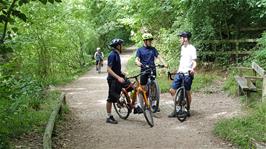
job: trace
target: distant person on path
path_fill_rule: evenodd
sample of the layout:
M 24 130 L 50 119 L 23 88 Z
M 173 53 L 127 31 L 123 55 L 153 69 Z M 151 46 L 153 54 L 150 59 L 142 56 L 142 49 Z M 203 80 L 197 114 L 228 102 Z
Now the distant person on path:
M 122 83 L 126 82 L 125 81 L 121 70 L 121 65 L 120 54 L 122 51 L 123 45 L 123 40 L 121 39 L 113 39 L 110 44 L 111 48 L 112 46 L 112 50 L 110 53 L 108 57 L 107 69 L 108 75 L 107 80 L 109 89 L 107 101 L 106 106 L 107 113 L 107 117 L 106 121 L 107 123 L 116 124 L 118 123 L 114 118 L 111 113 L 112 108 L 112 104 L 113 102 L 117 102 L 120 97 L 120 95 L 122 88 Z
M 95 55 L 94 53 L 94 57 L 96 61 L 96 71 L 100 72 L 100 68 L 103 64 L 103 60 L 104 56 L 103 52 L 101 52 L 99 46 L 96 50 Z
M 135 61 L 138 66 L 141 67 L 141 72 L 145 71 L 148 68 L 145 68 L 146 65 L 153 66 L 155 66 L 155 60 L 158 59 L 166 68 L 167 66 L 167 65 L 164 60 L 160 56 L 156 48 L 152 46 L 153 37 L 152 34 L 148 33 L 144 33 L 142 36 L 143 41 L 144 43 L 142 47 L 138 48 L 136 53 L 136 57 Z M 140 78 L 140 83 L 144 89 L 146 86 L 148 82 L 148 74 L 144 75 L 141 75 Z M 134 113 L 141 113 L 143 112 L 141 106 L 140 101 L 137 101 L 137 103 L 135 106 Z M 156 76 L 156 70 L 155 68 L 154 73 Z M 152 107 L 156 106 L 155 105 L 154 106 L 152 102 Z
M 190 43 L 190 39 L 192 35 L 190 32 L 183 32 L 179 34 L 181 47 L 181 55 L 180 59 L 179 68 L 177 72 L 188 73 L 189 73 L 189 75 L 185 75 L 185 91 L 186 89 L 187 98 L 189 103 L 188 104 L 187 111 L 189 117 L 190 115 L 190 107 L 192 99 L 191 92 L 191 88 L 194 76 L 195 70 L 197 64 L 196 61 L 197 57 L 196 52 L 196 48 L 191 44 Z M 173 97 L 175 95 L 176 91 L 181 85 L 181 79 L 178 74 L 176 74 L 172 83 L 172 88 L 170 89 L 170 93 Z M 176 117 L 177 112 L 175 111 L 173 111 L 168 117 L 173 118 L 171 117 Z

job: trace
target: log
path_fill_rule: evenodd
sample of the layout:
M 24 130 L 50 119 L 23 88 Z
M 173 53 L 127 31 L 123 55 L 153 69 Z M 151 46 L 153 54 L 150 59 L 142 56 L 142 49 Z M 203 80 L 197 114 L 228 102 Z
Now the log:
M 65 102 L 65 93 L 62 93 L 60 97 L 60 99 L 58 103 L 51 114 L 47 124 L 46 127 L 43 138 L 43 148 L 46 149 L 52 149 L 52 133 L 53 131 L 56 118 L 62 106 Z

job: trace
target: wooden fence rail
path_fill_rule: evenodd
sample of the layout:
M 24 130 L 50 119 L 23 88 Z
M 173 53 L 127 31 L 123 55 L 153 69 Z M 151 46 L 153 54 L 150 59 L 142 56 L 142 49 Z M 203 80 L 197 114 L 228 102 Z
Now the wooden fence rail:
M 46 127 L 43 137 L 43 148 L 46 149 L 51 149 L 52 147 L 52 134 L 54 127 L 56 119 L 57 116 L 61 109 L 64 104 L 66 104 L 66 98 L 65 93 L 62 93 L 60 97 L 60 99 L 58 103 L 51 114 Z

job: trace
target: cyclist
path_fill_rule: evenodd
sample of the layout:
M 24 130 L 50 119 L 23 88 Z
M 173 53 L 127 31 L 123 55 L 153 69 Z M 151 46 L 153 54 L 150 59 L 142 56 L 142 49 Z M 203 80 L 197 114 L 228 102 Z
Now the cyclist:
M 185 75 L 185 87 L 188 101 L 188 105 L 187 110 L 188 116 L 190 116 L 190 107 L 192 99 L 191 94 L 191 87 L 194 76 L 195 70 L 197 64 L 196 61 L 197 57 L 196 52 L 196 48 L 191 44 L 190 43 L 190 39 L 192 35 L 190 32 L 181 32 L 179 35 L 180 39 L 181 49 L 181 54 L 178 72 L 186 73 L 189 72 L 189 75 Z M 173 97 L 175 95 L 176 91 L 181 85 L 181 81 L 182 81 L 178 74 L 176 74 L 173 82 L 172 83 L 172 88 L 170 89 L 170 93 Z M 174 111 L 167 117 L 176 117 L 176 111 Z
M 110 44 L 110 45 L 112 48 L 112 50 L 109 55 L 108 58 L 107 70 L 108 74 L 107 80 L 109 88 L 108 96 L 106 104 L 107 116 L 106 122 L 109 123 L 113 124 L 117 124 L 118 123 L 114 118 L 111 113 L 112 107 L 112 103 L 117 101 L 119 98 L 122 87 L 121 83 L 124 83 L 125 79 L 124 81 L 123 75 L 121 69 L 121 65 L 120 54 L 122 51 L 123 45 L 123 40 L 121 39 L 113 39 Z
M 103 65 L 103 61 L 104 55 L 102 51 L 101 53 L 99 46 L 96 50 L 95 55 L 94 53 L 94 57 L 96 61 L 96 71 L 98 71 L 101 65 L 102 66 Z
M 139 66 L 141 67 L 141 72 L 146 71 L 144 70 L 148 69 L 142 66 L 149 65 L 155 65 L 155 60 L 157 59 L 162 63 L 163 63 L 166 68 L 167 66 L 167 65 L 163 59 L 159 54 L 156 48 L 152 46 L 153 37 L 152 34 L 148 33 L 144 33 L 142 36 L 143 42 L 144 42 L 143 46 L 137 49 L 135 63 Z M 146 85 L 148 81 L 148 74 L 144 75 L 141 75 L 140 80 L 140 84 L 144 87 L 142 88 L 146 88 Z M 137 103 L 135 106 L 134 113 L 142 113 L 143 111 L 142 112 L 140 101 L 137 101 Z M 156 70 L 154 70 L 154 74 L 156 75 Z M 152 105 L 152 107 L 155 107 L 155 105 Z

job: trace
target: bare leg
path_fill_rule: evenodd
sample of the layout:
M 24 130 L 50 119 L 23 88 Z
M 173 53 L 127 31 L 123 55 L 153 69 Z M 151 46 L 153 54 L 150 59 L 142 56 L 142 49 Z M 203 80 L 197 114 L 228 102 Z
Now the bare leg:
M 189 110 L 192 100 L 191 91 L 186 91 L 188 100 L 188 110 Z
M 107 114 L 111 114 L 112 107 L 112 103 L 108 101 L 107 100 L 106 107 Z

